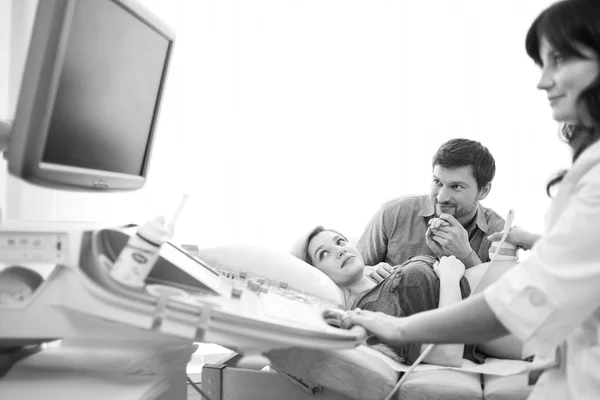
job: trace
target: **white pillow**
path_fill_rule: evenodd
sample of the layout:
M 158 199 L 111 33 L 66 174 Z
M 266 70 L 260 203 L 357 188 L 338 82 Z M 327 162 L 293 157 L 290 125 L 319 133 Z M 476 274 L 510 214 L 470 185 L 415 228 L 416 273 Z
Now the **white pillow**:
M 288 286 L 305 293 L 319 297 L 337 305 L 343 304 L 342 293 L 336 284 L 327 276 L 316 268 L 297 258 L 288 253 L 280 252 L 257 246 L 243 245 L 230 245 L 191 251 L 190 253 L 197 256 L 213 268 L 231 271 L 243 271 L 281 282 L 286 282 Z

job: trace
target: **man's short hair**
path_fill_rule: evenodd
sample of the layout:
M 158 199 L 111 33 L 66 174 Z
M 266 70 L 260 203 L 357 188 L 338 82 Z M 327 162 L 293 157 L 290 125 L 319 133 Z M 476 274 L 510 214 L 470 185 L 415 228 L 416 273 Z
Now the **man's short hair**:
M 472 165 L 473 174 L 479 189 L 480 189 L 492 181 L 495 174 L 495 161 L 488 149 L 479 142 L 467 139 L 458 138 L 460 139 L 452 139 L 443 144 L 437 151 L 434 156 L 432 162 L 432 169 L 437 165 L 449 169 Z

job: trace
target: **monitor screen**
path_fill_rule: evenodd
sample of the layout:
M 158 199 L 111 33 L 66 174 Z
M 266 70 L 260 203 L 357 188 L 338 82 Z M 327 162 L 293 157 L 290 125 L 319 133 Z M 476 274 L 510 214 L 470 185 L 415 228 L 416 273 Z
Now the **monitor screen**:
M 113 2 L 97 1 L 78 1 L 75 6 L 68 38 L 43 156 L 43 162 L 61 165 L 124 173 L 141 176 L 148 148 L 148 144 L 170 43 L 166 38 Z
M 40 185 L 61 188 L 85 190 L 130 190 L 140 188 L 145 182 L 166 74 L 171 53 L 174 35 L 146 9 L 136 2 L 128 0 L 45 0 L 39 2 L 14 123 L 10 136 L 7 154 L 9 171 L 26 180 Z

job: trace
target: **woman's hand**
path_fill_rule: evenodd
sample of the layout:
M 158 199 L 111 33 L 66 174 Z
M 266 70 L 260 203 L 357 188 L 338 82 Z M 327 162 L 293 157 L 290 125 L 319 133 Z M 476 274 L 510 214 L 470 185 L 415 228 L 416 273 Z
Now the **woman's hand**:
M 459 260 L 454 256 L 446 256 L 442 257 L 438 263 L 434 264 L 434 271 L 440 280 L 443 279 L 447 279 L 460 280 L 464 275 L 465 271 L 465 267 L 464 263 Z
M 428 221 L 428 228 L 426 232 L 426 242 L 429 248 L 431 249 L 438 259 L 446 255 L 446 253 L 442 246 L 434 239 L 434 233 L 442 227 L 446 227 L 450 225 L 444 220 L 439 218 L 433 218 Z
M 355 325 L 359 325 L 363 327 L 369 332 L 377 337 L 382 342 L 392 344 L 400 344 L 401 341 L 400 330 L 403 318 L 399 318 L 388 315 L 381 312 L 373 312 L 357 308 L 354 310 L 348 311 L 342 319 L 341 328 L 348 329 Z
M 506 242 L 507 242 L 525 250 L 530 250 L 533 246 L 539 239 L 542 235 L 535 234 L 515 226 L 509 232 L 506 238 Z M 497 232 L 488 236 L 488 240 L 491 242 L 499 242 L 502 238 L 504 232 Z

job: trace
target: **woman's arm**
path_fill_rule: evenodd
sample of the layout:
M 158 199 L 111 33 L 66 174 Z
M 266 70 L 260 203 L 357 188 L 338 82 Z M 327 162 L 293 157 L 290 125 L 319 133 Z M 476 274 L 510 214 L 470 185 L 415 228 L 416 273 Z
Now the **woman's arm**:
M 375 313 L 358 309 L 348 313 L 342 321 L 342 326 L 347 327 L 357 324 L 364 326 L 367 330 L 377 336 L 381 341 L 397 345 L 412 343 L 482 343 L 500 337 L 508 333 L 507 329 L 502 325 L 488 305 L 482 294 L 478 294 L 473 297 L 446 307 L 417 314 L 403 318 L 397 318 L 379 312 Z
M 439 278 L 440 282 L 440 291 L 438 308 L 442 308 L 462 301 L 462 296 L 459 284 L 465 272 L 465 265 L 454 257 L 443 257 L 441 261 L 433 268 Z M 458 366 L 462 365 L 462 361 L 464 349 L 464 344 L 451 344 L 449 345 L 442 345 L 434 347 L 430 353 L 424 358 L 424 362 L 432 364 L 448 366 Z M 421 353 L 426 349 L 427 343 L 421 347 Z
M 509 332 L 498 320 L 482 295 L 477 295 L 464 301 L 450 306 L 443 309 L 433 310 L 427 313 L 418 314 L 406 319 L 402 324 L 395 327 L 401 339 L 411 342 L 415 340 L 430 343 L 464 343 L 471 344 L 489 341 L 505 335 Z

